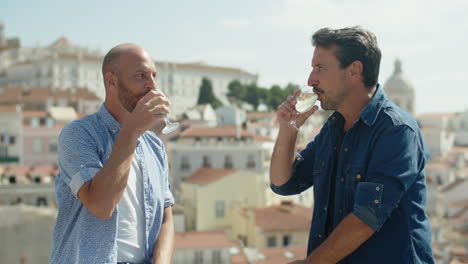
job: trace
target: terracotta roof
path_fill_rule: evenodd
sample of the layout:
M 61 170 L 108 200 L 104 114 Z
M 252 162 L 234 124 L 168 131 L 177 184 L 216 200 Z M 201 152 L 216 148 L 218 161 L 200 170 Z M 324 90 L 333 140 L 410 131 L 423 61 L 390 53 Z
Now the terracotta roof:
M 253 209 L 255 216 L 255 223 L 258 228 L 264 231 L 294 230 L 302 230 L 306 231 L 309 230 L 312 218 L 312 209 L 290 202 L 282 202 L 282 204 L 277 205 L 273 205 L 269 207 L 261 208 L 257 208 Z
M 268 248 L 260 250 L 260 253 L 265 256 L 265 260 L 261 260 L 254 262 L 257 264 L 280 264 L 289 263 L 295 260 L 304 259 L 307 255 L 307 249 L 305 245 L 300 246 L 284 247 Z
M 444 186 L 442 186 L 440 190 L 443 192 L 445 192 L 449 191 L 458 186 L 467 180 L 468 180 L 468 179 L 456 179 L 455 181 L 451 183 Z
M 274 118 L 276 114 L 275 112 L 249 112 L 251 113 L 247 113 L 247 119 L 259 119 L 270 118 Z
M 0 87 L 4 91 L 0 95 L 0 102 L 5 103 L 33 102 L 42 102 L 48 99 L 65 99 L 73 101 L 81 99 L 82 100 L 95 100 L 102 101 L 98 96 L 91 91 L 87 89 L 83 88 L 77 88 L 73 94 L 69 89 L 61 88 L 54 89 L 47 87 L 38 87 L 28 88 L 27 90 L 23 90 L 23 88 L 15 87 Z
M 254 74 L 249 73 L 238 68 L 225 67 L 219 66 L 214 66 L 206 64 L 202 62 L 182 63 L 165 62 L 159 61 L 155 61 L 156 66 L 157 68 L 161 67 L 165 67 L 162 65 L 167 65 L 170 67 L 174 67 L 179 70 L 187 69 L 188 70 L 194 69 L 199 70 L 201 70 L 213 72 L 223 72 L 242 74 L 250 75 L 256 77 L 256 75 Z
M 235 172 L 235 170 L 230 169 L 208 168 L 201 168 L 196 171 L 189 177 L 183 180 L 185 182 L 195 184 L 209 184 L 215 181 Z
M 14 105 L 16 104 L 12 105 L 0 105 L 0 112 L 6 113 L 10 113 L 17 112 L 18 108 L 18 105 Z
M 426 165 L 426 169 L 437 169 L 444 170 L 451 169 L 455 169 L 451 162 L 447 161 L 438 161 L 434 162 L 430 162 Z
M 227 125 L 229 126 L 213 127 L 191 127 L 187 129 L 180 134 L 180 137 L 186 137 L 184 138 L 193 137 L 236 137 L 237 133 L 236 128 L 234 125 Z M 245 130 L 241 128 L 240 135 L 240 136 L 245 137 L 249 137 L 254 138 L 256 135 Z
M 237 247 L 238 245 L 234 242 L 229 240 L 224 232 L 225 231 L 211 231 L 197 232 L 191 231 L 193 232 L 175 232 L 175 249 L 180 249 L 203 248 L 224 248 Z
M 8 177 L 9 175 L 14 174 L 16 177 L 18 183 L 28 184 L 32 182 L 34 176 L 39 175 L 43 179 L 50 177 L 48 176 L 56 177 L 58 171 L 58 167 L 53 165 L 41 165 L 37 166 L 13 166 L 3 167 L 0 173 Z
M 48 113 L 45 111 L 24 111 L 23 113 L 23 117 L 29 118 L 34 117 L 40 118 L 44 118 L 48 116 Z
M 450 155 L 451 154 L 468 153 L 468 147 L 464 146 L 456 146 L 452 147 L 449 151 Z
M 425 114 L 420 114 L 416 116 L 416 119 L 433 119 L 446 117 L 449 118 L 453 118 L 455 117 L 455 113 L 423 113 Z

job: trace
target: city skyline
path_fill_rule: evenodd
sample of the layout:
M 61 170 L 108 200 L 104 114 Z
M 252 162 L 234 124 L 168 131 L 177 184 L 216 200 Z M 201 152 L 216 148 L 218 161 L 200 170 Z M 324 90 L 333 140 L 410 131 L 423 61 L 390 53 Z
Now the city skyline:
M 313 48 L 310 43 L 310 35 L 323 26 L 338 27 L 360 25 L 373 31 L 377 36 L 383 55 L 379 81 L 383 86 L 393 71 L 394 59 L 399 58 L 403 63 L 403 70 L 416 89 L 416 113 L 465 111 L 468 107 L 464 99 L 468 93 L 465 88 L 468 81 L 468 68 L 462 58 L 468 58 L 468 52 L 464 48 L 468 43 L 468 37 L 459 33 L 468 31 L 468 18 L 463 17 L 463 10 L 468 9 L 468 3 L 462 0 L 436 1 L 417 0 L 410 2 L 399 0 L 389 2 L 361 0 L 348 1 L 336 0 L 315 0 L 241 1 L 221 3 L 207 0 L 194 2 L 188 1 L 167 2 L 161 1 L 147 1 L 130 5 L 123 1 L 66 3 L 52 0 L 38 2 L 23 0 L 18 1 L 6 0 L 0 9 L 0 19 L 5 25 L 6 37 L 19 37 L 23 46 L 48 45 L 63 35 L 74 43 L 104 52 L 118 43 L 131 41 L 146 47 L 156 60 L 182 62 L 203 61 L 211 65 L 235 67 L 259 74 L 259 86 L 268 86 L 275 84 L 285 85 L 289 82 L 304 83 L 308 75 Z

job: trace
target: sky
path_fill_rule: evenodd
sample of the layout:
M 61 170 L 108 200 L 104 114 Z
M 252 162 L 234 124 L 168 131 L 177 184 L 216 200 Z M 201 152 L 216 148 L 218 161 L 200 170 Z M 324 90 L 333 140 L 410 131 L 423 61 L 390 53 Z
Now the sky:
M 5 25 L 6 37 L 20 37 L 22 46 L 48 45 L 63 35 L 74 43 L 105 52 L 119 43 L 134 42 L 146 48 L 156 60 L 179 62 L 202 62 L 212 65 L 240 68 L 259 75 L 258 85 L 268 87 L 274 84 L 284 85 L 288 83 L 305 84 L 308 76 L 313 49 L 310 40 L 312 34 L 317 30 L 324 27 L 338 28 L 359 25 L 375 33 L 382 51 L 382 58 L 379 82 L 383 85 L 392 74 L 395 58 L 401 58 L 404 72 L 416 90 L 416 114 L 468 111 L 468 15 L 468 1 L 462 0 L 290 0 L 123 0 L 106 1 L 82 0 L 78 1 L 50 0 L 0 0 L 0 19 Z

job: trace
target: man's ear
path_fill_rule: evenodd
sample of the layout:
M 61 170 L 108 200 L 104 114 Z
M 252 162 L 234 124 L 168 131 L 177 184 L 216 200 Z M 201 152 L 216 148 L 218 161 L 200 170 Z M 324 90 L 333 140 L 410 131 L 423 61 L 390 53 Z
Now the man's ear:
M 355 60 L 357 61 L 352 62 L 348 67 L 348 68 L 350 72 L 351 77 L 353 78 L 360 77 L 358 78 L 362 77 L 363 71 L 363 65 L 361 61 Z
M 104 81 L 106 85 L 106 87 L 113 88 L 116 86 L 116 81 L 113 74 L 110 72 L 106 72 L 104 75 Z

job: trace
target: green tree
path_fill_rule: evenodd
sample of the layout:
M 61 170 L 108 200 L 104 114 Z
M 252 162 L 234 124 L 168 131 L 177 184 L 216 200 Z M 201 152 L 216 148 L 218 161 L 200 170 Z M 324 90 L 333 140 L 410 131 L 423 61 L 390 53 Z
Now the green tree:
M 237 102 L 238 103 L 244 100 L 244 99 L 246 95 L 246 86 L 245 86 L 238 80 L 232 80 L 228 85 L 228 91 L 227 96 L 230 102 L 233 103 Z
M 223 105 L 222 104 L 222 103 L 214 94 L 211 81 L 207 78 L 203 77 L 201 86 L 200 87 L 199 95 L 198 99 L 197 104 L 211 104 L 213 108 L 217 108 Z
M 278 106 L 284 101 L 286 97 L 284 96 L 285 94 L 284 90 L 279 86 L 278 85 L 274 85 L 270 88 L 267 102 L 267 104 L 270 109 L 277 109 Z
M 246 93 L 244 99 L 244 101 L 252 105 L 254 107 L 255 111 L 260 103 L 260 98 L 257 85 L 254 83 L 252 83 L 246 86 Z

